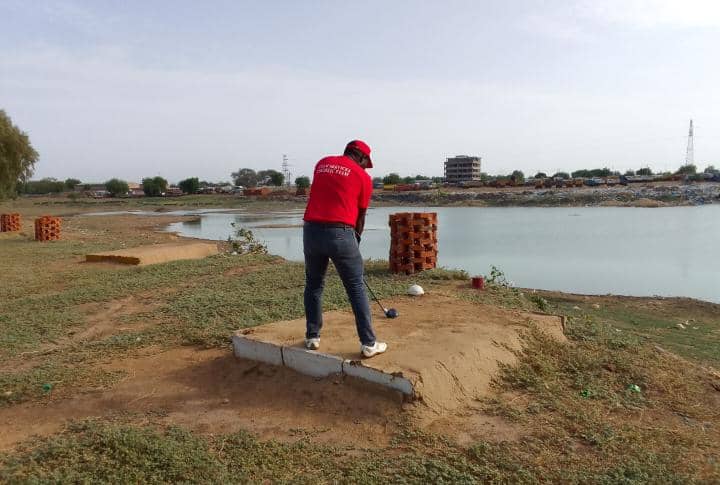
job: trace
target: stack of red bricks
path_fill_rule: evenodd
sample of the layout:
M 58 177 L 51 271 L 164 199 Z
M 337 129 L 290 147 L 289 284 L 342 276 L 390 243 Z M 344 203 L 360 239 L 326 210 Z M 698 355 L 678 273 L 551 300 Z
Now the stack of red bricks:
M 391 272 L 411 274 L 436 267 L 437 259 L 437 213 L 398 213 L 389 215 L 389 223 L 391 230 L 391 242 L 389 260 Z
M 62 221 L 60 217 L 43 216 L 35 220 L 35 239 L 38 241 L 44 241 L 59 240 L 61 236 L 61 229 Z
M 0 232 L 13 232 L 20 231 L 21 227 L 21 221 L 20 214 L 16 213 L 10 214 L 0 214 Z

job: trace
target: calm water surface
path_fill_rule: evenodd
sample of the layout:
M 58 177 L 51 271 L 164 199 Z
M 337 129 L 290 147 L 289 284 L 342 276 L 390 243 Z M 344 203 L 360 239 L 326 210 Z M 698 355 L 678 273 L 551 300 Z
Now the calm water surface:
M 635 208 L 377 208 L 369 211 L 361 248 L 364 258 L 388 258 L 390 233 L 387 222 L 390 212 L 438 212 L 439 266 L 464 269 L 472 274 L 488 274 L 492 264 L 501 269 L 516 286 L 592 294 L 687 296 L 720 303 L 720 204 L 696 207 L 678 207 L 654 209 Z M 302 211 L 266 213 L 203 213 L 198 221 L 171 224 L 168 229 L 190 237 L 224 240 L 232 233 L 231 222 L 250 229 L 267 244 L 270 252 L 292 260 L 302 261 Z M 294 225 L 299 227 L 261 227 L 269 225 Z

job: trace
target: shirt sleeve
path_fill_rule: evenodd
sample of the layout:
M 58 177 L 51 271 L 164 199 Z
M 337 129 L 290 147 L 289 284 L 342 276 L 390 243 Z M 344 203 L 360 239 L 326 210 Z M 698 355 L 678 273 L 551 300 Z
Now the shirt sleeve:
M 358 203 L 358 207 L 361 209 L 368 209 L 373 189 L 372 186 L 372 180 L 366 173 L 362 178 L 362 186 Z

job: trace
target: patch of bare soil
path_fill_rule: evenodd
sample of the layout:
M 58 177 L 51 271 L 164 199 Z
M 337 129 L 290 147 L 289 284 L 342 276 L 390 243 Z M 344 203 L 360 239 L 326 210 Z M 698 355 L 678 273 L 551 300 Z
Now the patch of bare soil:
M 115 360 L 102 366 L 109 371 L 121 371 L 128 375 L 111 389 L 93 391 L 69 397 L 51 397 L 47 403 L 26 403 L 0 409 L 0 450 L 7 450 L 35 435 L 45 436 L 58 432 L 72 420 L 95 418 L 129 418 L 136 424 L 180 425 L 202 434 L 219 435 L 244 430 L 257 434 L 260 438 L 292 441 L 305 437 L 317 443 L 330 443 L 365 448 L 385 447 L 401 424 L 410 420 L 430 431 L 445 435 L 462 444 L 478 441 L 517 441 L 526 432 L 522 428 L 499 417 L 488 415 L 474 406 L 440 414 L 429 414 L 422 403 L 406 404 L 400 394 L 352 378 L 339 376 L 323 379 L 316 379 L 287 369 L 235 358 L 229 348 L 204 350 L 187 347 L 167 349 L 147 348 L 141 356 Z
M 225 276 L 238 276 L 247 274 L 252 273 L 268 266 L 264 265 L 251 265 L 249 266 L 240 266 L 231 268 L 227 270 L 222 274 Z
M 230 350 L 215 349 L 175 348 L 167 351 L 148 349 L 146 356 L 118 361 L 107 365 L 107 370 L 124 370 L 129 376 L 110 390 L 93 392 L 44 404 L 26 403 L 0 410 L 0 449 L 7 449 L 34 435 L 48 435 L 58 431 L 70 420 L 134 413 L 142 416 L 139 421 L 181 425 L 204 434 L 224 434 L 246 429 L 265 439 L 295 440 L 304 435 L 317 442 L 329 442 L 365 447 L 385 446 L 402 418 L 402 400 L 399 395 L 374 389 L 372 393 L 351 379 L 316 379 L 298 374 L 288 369 L 235 359 Z
M 128 331 L 137 331 L 146 328 L 150 322 L 143 324 L 135 324 L 119 323 L 122 318 L 136 314 L 148 312 L 160 306 L 159 302 L 134 296 L 100 303 L 81 305 L 81 311 L 87 312 L 86 321 L 88 325 L 84 328 L 71 331 L 68 340 L 74 343 L 78 342 L 98 340 L 112 334 Z

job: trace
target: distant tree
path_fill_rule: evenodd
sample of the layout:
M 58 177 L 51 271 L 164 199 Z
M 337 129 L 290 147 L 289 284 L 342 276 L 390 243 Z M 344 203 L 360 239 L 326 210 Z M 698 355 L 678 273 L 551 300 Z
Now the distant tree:
M 519 185 L 524 184 L 525 180 L 525 177 L 523 172 L 519 170 L 514 170 L 510 176 L 510 179 Z
M 285 176 L 283 173 L 279 172 L 275 172 L 271 174 L 270 178 L 270 182 L 273 186 L 277 186 L 279 187 L 283 185 L 285 180 Z
M 654 174 L 653 173 L 652 170 L 648 167 L 643 167 L 645 168 L 641 168 L 636 171 L 636 175 L 650 176 Z
M 636 172 L 630 169 L 626 171 L 624 175 L 627 176 L 632 176 L 636 175 Z
M 240 168 L 237 172 L 233 172 L 231 176 L 235 183 L 235 185 L 247 187 L 256 187 L 258 183 L 258 175 L 253 169 L 247 168 Z
M 4 111 L 0 109 L 0 199 L 15 195 L 18 182 L 22 183 L 27 181 L 32 174 L 39 155 L 31 145 L 28 135 L 13 124 L 11 119 Z
M 284 176 L 282 173 L 272 169 L 257 171 L 258 183 L 265 185 L 282 186 L 284 182 Z
M 601 169 L 598 168 L 589 170 L 583 169 L 572 172 L 572 178 L 583 178 L 606 177 L 610 176 L 614 173 L 608 168 L 606 167 Z
M 437 184 L 445 182 L 443 177 L 439 177 L 435 176 L 437 177 L 432 177 L 431 180 L 432 183 L 436 183 Z
M 713 174 L 718 173 L 718 170 L 713 166 L 715 165 L 709 165 L 704 169 L 704 173 L 709 174 Z
M 396 173 L 390 173 L 390 174 L 384 177 L 383 178 L 383 183 L 389 185 L 393 185 L 397 184 L 401 182 L 401 177 Z
M 602 177 L 607 177 L 613 175 L 613 172 L 608 168 L 606 167 L 602 169 L 593 169 L 593 176 Z
M 551 177 L 554 178 L 569 179 L 571 175 L 566 172 L 561 171 L 556 173 Z M 573 178 L 577 177 L 576 176 L 574 171 L 573 174 Z
M 154 177 L 150 177 L 142 179 L 143 190 L 146 196 L 153 197 L 157 197 L 161 195 L 166 192 L 168 184 L 167 180 L 159 176 Z
M 693 175 L 697 173 L 697 167 L 693 164 L 688 164 L 680 167 L 679 168 L 676 172 L 676 174 L 681 175 Z
M 539 172 L 535 174 L 533 178 L 539 179 L 546 178 L 547 178 L 547 174 L 543 172 Z
M 491 177 L 486 173 L 485 172 L 481 172 L 480 175 L 480 179 L 482 182 L 486 182 L 486 181 L 490 180 Z
M 56 180 L 55 178 L 44 178 L 44 179 L 33 181 L 20 182 L 16 187 L 18 193 L 23 194 L 42 195 L 46 194 L 59 193 L 63 192 L 65 188 L 64 182 Z
M 129 187 L 126 181 L 115 178 L 105 181 L 105 187 L 112 197 L 116 197 L 120 195 L 126 195 L 129 191 Z
M 67 190 L 73 190 L 77 185 L 81 184 L 81 181 L 77 179 L 73 178 L 67 178 L 64 183 Z
M 305 176 L 300 176 L 295 179 L 295 184 L 297 188 L 306 188 L 310 187 L 311 182 L 309 177 Z
M 382 183 L 383 180 L 382 177 L 376 177 L 372 178 L 372 184 L 377 184 Z
M 198 177 L 188 178 L 183 180 L 178 183 L 178 187 L 186 194 L 194 194 L 198 192 L 200 188 L 200 183 Z
M 414 178 L 410 176 L 407 176 L 402 178 L 402 183 L 405 184 L 411 184 L 415 182 L 415 180 Z
M 414 180 L 418 181 L 419 180 L 431 180 L 431 178 L 427 176 L 421 175 L 416 175 L 414 178 Z

